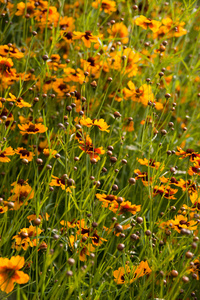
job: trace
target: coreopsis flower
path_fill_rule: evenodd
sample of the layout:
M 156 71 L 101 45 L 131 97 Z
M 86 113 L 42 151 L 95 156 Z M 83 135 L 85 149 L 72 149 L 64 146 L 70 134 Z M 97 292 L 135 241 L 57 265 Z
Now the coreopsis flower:
M 187 191 L 190 197 L 191 202 L 193 203 L 197 200 L 199 192 L 199 186 L 190 180 L 186 181 L 185 181 L 182 179 L 180 179 L 177 185 L 178 186 L 185 192 L 186 191 Z
M 159 178 L 162 183 L 168 183 L 170 186 L 171 184 L 174 185 L 179 186 L 179 182 L 177 181 L 175 177 L 167 178 L 163 176 Z
M 28 205 L 28 200 L 33 199 L 34 195 L 34 191 L 33 191 L 32 187 L 27 184 L 22 186 L 16 185 L 14 189 L 13 190 L 13 195 L 11 195 L 8 199 L 8 201 L 10 201 L 14 202 L 14 210 L 18 210 L 22 205 Z
M 93 36 L 92 32 L 91 31 L 81 32 L 76 32 L 74 31 L 73 33 L 74 37 L 73 35 L 73 40 L 81 39 L 84 43 L 85 47 L 90 48 L 91 46 L 92 41 L 94 43 L 98 42 L 98 36 Z
M 6 78 L 4 79 L 10 78 L 16 75 L 16 71 L 13 67 L 13 62 L 10 58 L 6 57 L 4 57 L 0 56 L 0 78 Z
M 178 192 L 178 189 L 173 189 L 168 186 L 167 187 L 163 185 L 159 186 L 155 185 L 157 186 L 154 186 L 153 191 L 153 196 L 155 196 L 159 194 L 165 198 L 168 199 L 177 199 L 173 196 Z
M 57 26 L 59 19 L 59 12 L 58 12 L 56 7 L 54 6 L 49 6 L 43 9 L 37 10 L 35 14 L 35 20 L 37 21 L 37 25 L 43 29 L 44 27 L 45 29 L 46 23 L 48 26 L 53 25 L 55 27 Z
M 75 187 L 70 180 L 65 178 L 67 177 L 64 176 L 60 177 L 60 178 L 53 175 L 52 176 L 53 179 L 52 179 L 49 185 L 52 186 L 58 186 L 62 188 L 62 190 L 65 190 L 67 192 L 72 193 L 71 189 Z
M 60 35 L 61 33 L 61 36 L 67 44 L 70 44 L 74 42 L 73 37 L 73 32 L 71 31 L 67 31 L 69 30 L 65 31 L 61 30 Z
M 10 160 L 9 156 L 13 156 L 15 153 L 15 152 L 12 147 L 9 147 L 3 150 L 0 150 L 0 162 L 10 162 Z
M 31 107 L 31 103 L 30 105 L 29 103 L 24 101 L 21 97 L 17 98 L 13 95 L 10 93 L 9 94 L 10 98 L 5 99 L 8 101 L 13 102 L 17 105 L 15 106 L 17 106 L 21 108 L 26 107 Z
M 160 26 L 161 26 L 161 22 L 153 20 L 142 15 L 139 16 L 139 17 L 135 19 L 135 24 L 141 27 L 146 30 L 147 29 L 149 28 L 150 29 L 154 32 L 157 32 L 158 31 Z
M 135 131 L 134 130 L 134 122 L 131 120 L 127 119 L 126 118 L 125 123 L 123 126 L 122 130 L 129 132 Z
M 47 157 L 51 156 L 52 157 L 53 156 L 54 158 L 57 153 L 57 151 L 52 149 L 45 148 L 44 150 L 43 148 L 43 154 Z
M 80 121 L 80 123 L 81 125 L 89 127 L 96 126 L 102 131 L 104 131 L 109 132 L 108 128 L 111 127 L 103 120 L 105 119 L 95 119 L 91 120 L 90 118 L 82 118 Z
M 104 194 L 97 194 L 95 195 L 98 200 L 102 202 L 108 203 L 108 204 L 112 203 L 112 202 L 117 200 L 117 196 L 113 195 L 107 195 L 103 193 Z
M 95 7 L 93 8 L 98 9 L 100 5 L 100 11 L 102 11 L 102 10 L 106 13 L 111 14 L 117 10 L 116 6 L 116 2 L 111 0 L 94 0 L 96 1 L 92 2 L 92 7 Z
M 102 63 L 98 56 L 93 56 L 95 57 L 90 57 L 86 60 L 82 59 L 80 59 L 81 64 L 81 68 L 85 71 L 86 71 L 90 74 L 93 74 L 93 78 L 99 78 L 101 70 L 101 63 Z
M 132 268 L 131 269 L 129 265 L 125 265 L 125 269 L 124 267 L 121 267 L 113 272 L 113 276 L 115 277 L 114 281 L 118 284 L 126 284 L 124 283 L 130 284 L 136 280 L 140 277 L 150 274 L 152 272 L 149 266 L 147 261 L 141 261 L 139 265 L 137 266 L 132 266 Z
M 34 153 L 29 151 L 26 149 L 22 147 L 17 147 L 19 148 L 15 149 L 15 153 L 21 156 L 19 157 L 22 159 L 27 159 L 28 161 L 32 161 L 34 155 L 35 155 Z
M 129 89 L 125 88 L 123 89 L 123 93 L 126 100 L 129 98 L 133 101 L 136 102 L 140 102 L 144 105 L 147 106 L 149 101 L 153 102 L 154 98 L 154 96 L 152 90 L 150 86 L 146 84 L 143 84 L 140 88 L 136 89 L 134 84 L 132 83 L 134 82 L 129 81 L 128 84 Z
M 115 23 L 111 28 L 107 30 L 110 35 L 110 38 L 113 39 L 120 39 L 121 43 L 123 44 L 127 44 L 129 40 L 128 35 L 128 29 L 122 22 L 120 23 Z
M 69 67 L 64 69 L 64 73 L 66 74 L 65 81 L 66 82 L 77 82 L 81 84 L 83 84 L 84 80 L 85 80 L 85 76 L 83 71 L 81 69 L 77 68 L 76 70 L 72 68 Z
M 20 230 L 17 235 L 13 236 L 12 240 L 13 239 L 15 240 L 12 246 L 12 248 L 14 248 L 18 250 L 18 251 L 22 249 L 21 248 L 26 251 L 29 247 L 36 247 L 37 245 L 37 240 L 36 236 L 41 234 L 42 230 L 39 228 L 31 225 L 29 228 L 24 228 Z
M 117 202 L 112 203 L 109 207 L 109 209 L 115 213 L 119 212 L 118 213 L 119 215 L 123 214 L 127 212 L 131 212 L 134 215 L 141 210 L 141 205 L 135 205 L 128 201 L 125 201 L 120 204 L 116 203 Z
M 100 158 L 98 154 L 104 154 L 105 152 L 105 150 L 103 150 L 103 147 L 95 148 L 94 147 L 92 143 L 92 142 L 91 138 L 87 135 L 85 139 L 86 140 L 82 140 L 78 139 L 80 140 L 78 141 L 80 145 L 79 148 L 83 151 L 87 153 L 90 157 L 90 159 L 95 158 L 96 160 L 100 160 Z
M 80 261 L 86 261 L 88 255 L 89 257 L 90 255 L 90 254 L 95 252 L 95 247 L 90 243 L 87 244 L 87 246 L 84 242 L 84 246 L 81 240 L 79 246 L 80 252 L 78 249 L 77 253 L 79 253 L 79 257 Z M 75 247 L 75 242 L 76 242 L 78 238 L 77 234 L 76 236 L 72 235 L 70 236 L 69 237 L 69 243 L 72 249 L 76 248 Z
M 188 174 L 191 176 L 196 175 L 200 175 L 200 160 L 198 157 L 198 161 L 196 158 L 193 164 L 194 165 L 189 167 L 191 168 L 188 169 Z
M 190 273 L 195 274 L 196 274 L 196 280 L 199 280 L 200 276 L 200 261 L 199 259 L 195 259 L 193 262 L 193 263 L 189 268 Z
M 152 168 L 155 168 L 157 171 L 160 167 L 161 171 L 164 167 L 161 167 L 161 163 L 159 162 L 154 161 L 156 160 L 150 159 L 149 158 L 149 162 L 146 158 L 142 159 L 138 159 L 137 157 L 138 162 L 142 165 L 148 166 Z
M 82 239 L 84 237 L 86 237 L 92 240 L 92 244 L 95 246 L 99 246 L 100 245 L 105 241 L 107 241 L 107 240 L 103 238 L 98 235 L 97 230 L 93 229 L 95 228 L 90 228 L 79 226 L 79 230 L 77 232 L 77 236 L 81 235 Z
M 65 97 L 63 96 L 67 93 L 74 92 L 76 88 L 75 86 L 70 86 L 67 84 L 66 84 L 64 79 L 60 78 L 56 78 L 56 79 L 57 80 L 52 82 L 52 86 L 53 90 L 57 93 L 58 97 Z
M 87 244 L 89 245 L 84 245 L 84 246 L 81 250 L 79 254 L 79 257 L 80 261 L 86 261 L 86 255 L 89 256 L 90 256 L 90 254 L 95 252 L 95 247 L 91 244 Z
M 0 45 L 0 55 L 4 57 L 11 57 L 15 58 L 20 59 L 25 56 L 24 55 L 22 52 L 21 52 L 13 45 L 9 47 L 8 45 Z
M 182 27 L 185 25 L 185 22 L 181 22 L 177 21 L 174 22 L 168 17 L 164 19 L 163 18 L 162 22 L 164 26 L 161 26 L 162 30 L 167 34 L 167 37 L 179 37 L 184 35 L 187 34 L 187 30 Z
M 143 184 L 146 186 L 150 185 L 153 181 L 153 179 L 151 176 L 149 179 L 148 174 L 148 172 L 142 172 L 138 169 L 135 169 L 134 171 L 135 177 L 136 175 L 135 180 L 141 179 Z
M 18 271 L 24 266 L 25 262 L 24 257 L 22 257 L 18 255 L 19 256 L 12 256 L 11 259 L 1 257 L 0 260 L 0 288 L 3 292 L 10 293 L 14 288 L 14 283 L 23 284 L 27 283 L 30 279 L 29 276 L 22 271 Z
M 67 231 L 70 228 L 76 228 L 74 227 L 80 228 L 84 228 L 86 225 L 85 219 L 77 220 L 73 219 L 72 221 L 67 221 L 67 222 L 64 220 L 60 221 L 60 224 L 64 226 L 65 227 L 61 228 L 61 231 L 62 233 Z
M 182 150 L 182 148 L 178 147 L 177 146 L 177 150 L 175 154 L 180 157 L 179 158 L 179 159 L 183 159 L 187 157 L 189 157 L 190 161 L 193 162 L 195 161 L 195 158 L 199 158 L 200 160 L 200 154 L 194 150 L 190 148 L 186 149 L 186 151 Z
M 14 14 L 17 16 L 21 16 L 25 17 L 25 14 L 29 14 L 30 17 L 34 17 L 36 12 L 35 7 L 35 1 L 27 1 L 27 3 L 21 2 L 17 4 L 17 12 Z
M 26 218 L 30 221 L 29 222 L 33 221 L 38 218 L 41 220 L 45 219 L 47 222 L 49 219 L 50 215 L 47 213 L 43 214 L 39 214 L 37 218 L 37 215 L 35 214 L 30 215 Z
M 130 265 L 125 265 L 125 267 L 121 267 L 116 270 L 113 272 L 113 276 L 115 277 L 114 281 L 118 284 L 122 284 L 126 283 L 131 284 L 134 279 L 135 278 L 131 279 L 130 276 L 131 270 L 129 266 Z
M 36 124 L 34 124 L 31 122 L 27 123 L 29 124 L 24 124 L 20 125 L 20 123 L 18 126 L 20 130 L 20 132 L 22 135 L 29 134 L 33 134 L 42 133 L 46 132 L 48 128 L 44 126 L 44 125 L 40 123 Z
M 65 16 L 63 17 L 61 17 L 59 23 L 60 29 L 66 31 L 66 30 L 70 31 L 74 29 L 74 20 L 75 22 L 74 18 Z
M 8 210 L 8 206 L 0 206 L 0 214 L 4 213 Z
M 22 179 L 18 179 L 18 180 L 12 183 L 11 186 L 14 186 L 14 190 L 13 188 L 11 191 L 13 194 L 15 189 L 17 187 L 25 186 L 28 185 L 28 179 L 26 180 Z
M 175 218 L 175 220 L 170 220 L 171 225 L 172 223 L 172 228 L 176 230 L 176 231 L 180 233 L 181 231 L 181 229 L 196 230 L 197 228 L 197 221 L 192 220 L 188 220 L 188 218 L 182 215 L 177 215 Z
M 138 67 L 136 63 L 138 63 L 140 61 L 141 57 L 139 53 L 135 52 L 132 48 L 128 47 L 127 48 L 123 50 L 123 56 L 127 57 L 126 58 L 125 70 L 125 74 L 127 74 L 129 78 L 137 75 L 138 71 Z

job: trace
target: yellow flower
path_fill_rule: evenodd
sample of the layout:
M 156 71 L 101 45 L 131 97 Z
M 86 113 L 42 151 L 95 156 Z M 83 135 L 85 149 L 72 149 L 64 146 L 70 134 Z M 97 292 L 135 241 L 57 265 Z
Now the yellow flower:
M 10 158 L 7 156 L 13 156 L 15 153 L 13 149 L 11 148 L 13 147 L 7 147 L 9 148 L 4 149 L 6 150 L 0 151 L 0 162 L 10 162 Z
M 141 27 L 146 30 L 148 28 L 150 28 L 154 33 L 158 31 L 161 24 L 161 22 L 153 20 L 149 18 L 146 18 L 146 17 L 142 15 L 135 19 L 135 24 Z
M 117 10 L 116 7 L 116 2 L 111 0 L 97 0 L 92 3 L 92 7 L 95 7 L 93 8 L 98 9 L 100 5 L 100 11 L 102 11 L 102 10 L 106 13 L 110 14 L 116 11 Z
M 48 128 L 44 126 L 44 125 L 40 123 L 36 124 L 34 124 L 31 122 L 27 123 L 29 124 L 18 125 L 18 126 L 21 131 L 19 132 L 23 135 L 27 134 L 31 134 L 44 133 Z
M 25 262 L 24 257 L 17 256 L 13 256 L 10 260 L 7 258 L 0 258 L 0 289 L 6 293 L 10 293 L 14 288 L 14 283 L 23 284 L 28 282 L 29 280 L 29 276 L 23 272 L 19 270 L 23 267 Z
M 98 41 L 98 37 L 97 36 L 93 36 L 91 31 L 85 31 L 87 32 L 82 33 L 84 32 L 73 32 L 74 36 L 73 38 L 74 40 L 79 39 L 81 39 L 84 43 L 84 45 L 88 48 L 92 47 L 91 46 L 91 42 L 96 42 Z

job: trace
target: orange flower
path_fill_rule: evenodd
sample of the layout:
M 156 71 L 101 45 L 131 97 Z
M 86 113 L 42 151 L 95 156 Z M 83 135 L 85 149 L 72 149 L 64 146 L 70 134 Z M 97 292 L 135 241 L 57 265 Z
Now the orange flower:
M 125 269 L 124 267 L 121 267 L 113 272 L 113 276 L 115 277 L 114 281 L 118 284 L 123 284 L 125 283 L 130 284 L 140 277 L 151 273 L 151 270 L 149 266 L 147 261 L 141 261 L 139 265 L 137 266 L 132 266 L 132 270 L 129 266 L 130 265 L 125 265 Z
M 115 202 L 110 205 L 109 209 L 115 213 L 119 212 L 118 213 L 119 215 L 123 214 L 127 212 L 131 212 L 134 215 L 141 210 L 141 205 L 135 205 L 133 204 L 132 206 L 131 202 L 127 201 L 126 202 L 122 202 L 119 206 L 119 204 Z
M 112 202 L 117 200 L 117 196 L 112 195 L 100 194 L 96 194 L 96 198 L 100 201 L 107 203 L 112 203 Z
M 113 276 L 116 278 L 114 280 L 117 284 L 132 283 L 132 281 L 133 280 L 129 279 L 129 275 L 131 272 L 131 270 L 129 266 L 127 265 L 125 265 L 125 268 L 123 267 L 118 268 L 118 270 L 116 270 L 113 272 Z
M 111 126 L 107 125 L 107 123 L 103 120 L 105 119 L 94 119 L 93 121 L 93 125 L 98 127 L 101 131 L 105 131 L 108 132 L 111 131 L 107 129 Z
M 106 13 L 110 14 L 116 11 L 117 10 L 116 7 L 116 2 L 111 0 L 96 0 L 92 3 L 92 7 L 95 7 L 93 8 L 98 9 L 100 5 L 100 11 L 102 11 L 102 10 Z
M 13 65 L 13 63 L 11 59 L 9 58 L 0 56 L 0 78 L 3 77 L 8 78 L 9 76 L 9 78 L 15 75 L 15 69 L 11 69 Z
M 196 175 L 200 175 L 200 163 L 199 165 L 200 161 L 199 159 L 199 161 L 195 161 L 193 166 L 190 166 L 189 171 L 188 169 L 188 174 L 191 176 Z
M 33 191 L 31 186 L 27 185 L 24 186 L 16 185 L 13 191 L 14 194 L 9 197 L 8 200 L 14 202 L 14 210 L 18 210 L 22 205 L 28 205 L 28 200 L 33 199 L 34 195 L 34 191 Z
M 154 168 L 158 170 L 159 169 L 161 164 L 160 162 L 156 162 L 155 160 L 151 159 L 149 159 L 149 162 L 146 158 L 142 159 L 138 159 L 137 157 L 138 162 L 142 165 L 148 166 L 152 168 Z M 162 171 L 164 167 L 161 167 L 161 169 Z
M 30 215 L 26 218 L 30 221 L 29 222 L 33 221 L 38 218 L 40 218 L 40 220 L 45 219 L 47 221 L 48 221 L 50 216 L 48 215 L 50 214 L 46 213 L 44 214 L 39 214 L 37 218 L 37 215 L 35 214 Z
M 15 149 L 15 153 L 21 156 L 19 157 L 22 159 L 27 159 L 28 161 L 32 161 L 34 155 L 35 155 L 34 153 L 29 151 L 22 147 L 17 147 L 19 148 Z
M 136 102 L 140 102 L 144 105 L 147 106 L 149 101 L 153 102 L 154 98 L 154 96 L 153 94 L 150 86 L 146 84 L 143 84 L 140 88 L 136 89 L 134 84 L 132 83 L 134 82 L 129 81 L 128 84 L 129 89 L 125 88 L 124 87 L 123 92 L 125 99 L 129 98 L 133 101 Z
M 0 162 L 10 162 L 10 158 L 7 156 L 13 156 L 15 153 L 13 149 L 11 148 L 13 147 L 7 147 L 9 148 L 4 149 L 6 150 L 0 151 Z
M 6 57 L 10 56 L 11 57 L 18 58 L 16 59 L 20 59 L 25 56 L 24 55 L 22 52 L 21 52 L 14 46 L 13 45 L 10 47 L 6 45 L 0 45 L 0 55 Z
M 56 92 L 59 97 L 63 97 L 66 93 L 69 93 L 75 91 L 76 87 L 74 86 L 70 86 L 66 84 L 62 78 L 56 78 L 56 81 L 53 81 L 52 86 L 53 90 Z
M 17 106 L 21 108 L 26 107 L 31 107 L 31 103 L 30 105 L 29 103 L 24 101 L 21 97 L 17 98 L 13 95 L 10 93 L 9 94 L 11 98 L 7 98 L 6 100 L 12 102 L 14 102 L 16 105 Z
M 135 169 L 134 171 L 135 177 L 136 175 L 135 179 L 137 180 L 141 178 L 142 182 L 145 186 L 147 186 L 151 184 L 153 180 L 151 176 L 149 179 L 148 174 L 147 172 L 142 172 L 138 169 Z
M 50 149 L 46 148 L 44 149 L 43 150 L 43 154 L 47 157 L 51 156 L 52 157 L 53 156 L 54 158 L 57 153 L 57 151 L 55 150 Z
M 66 68 L 65 67 L 64 72 L 67 76 L 65 79 L 65 82 L 71 82 L 72 80 L 73 84 L 75 82 L 79 82 L 77 83 L 83 84 L 84 80 L 85 80 L 85 76 L 83 71 L 80 69 L 79 68 L 75 70 L 75 69 L 68 67 L 70 68 Z
M 192 267 L 189 268 L 189 271 L 192 273 L 197 275 L 196 280 L 199 280 L 200 272 L 200 263 L 199 259 L 195 259 L 193 262 Z
M 92 120 L 89 118 L 83 118 L 80 120 L 80 124 L 84 126 L 91 127 L 92 125 L 96 126 L 102 131 L 104 131 L 109 132 L 108 128 L 111 127 L 103 120 L 105 119 L 96 119 Z
M 178 190 L 179 189 L 172 189 L 168 186 L 169 187 L 166 187 L 163 185 L 159 186 L 155 186 L 153 190 L 153 196 L 155 196 L 159 194 L 166 198 L 167 199 L 177 199 L 174 196 L 174 194 L 176 194 Z
M 59 23 L 61 30 L 67 30 L 69 31 L 74 29 L 74 19 L 71 17 L 64 16 L 63 18 L 62 16 Z
M 82 146 L 78 147 L 83 151 L 87 153 L 90 157 L 90 159 L 95 158 L 96 160 L 100 160 L 100 158 L 98 154 L 104 154 L 105 152 L 102 147 L 97 148 L 93 148 L 95 147 L 93 146 L 91 138 L 88 135 L 85 140 L 85 141 L 79 139 L 79 144 Z
M 42 133 L 46 132 L 48 128 L 44 126 L 44 125 L 40 123 L 36 124 L 34 124 L 31 122 L 27 123 L 29 124 L 18 125 L 18 126 L 21 131 L 19 132 L 23 135 L 28 134 L 33 134 Z
M 0 214 L 5 213 L 8 209 L 8 207 L 6 206 L 0 206 Z
M 15 239 L 15 241 L 12 246 L 13 249 L 14 247 L 17 251 L 21 250 L 21 248 L 26 251 L 29 247 L 37 246 L 37 239 L 34 238 L 42 232 L 43 231 L 39 228 L 31 225 L 29 228 L 24 228 L 20 230 L 17 235 L 13 236 L 12 240 L 13 239 Z
M 33 1 L 27 1 L 27 4 L 23 2 L 18 3 L 17 6 L 17 12 L 14 14 L 17 16 L 25 16 L 25 14 L 29 14 L 31 18 L 32 17 L 34 16 L 36 11 L 35 8 L 35 2 Z
M 125 74 L 128 74 L 128 77 L 132 77 L 137 75 L 138 71 L 138 67 L 137 67 L 136 63 L 138 63 L 141 58 L 141 56 L 132 49 L 128 47 L 123 51 L 123 55 L 127 57 L 126 62 L 126 67 Z
M 187 151 L 182 150 L 180 147 L 177 147 L 177 150 L 176 155 L 181 157 L 179 157 L 179 159 L 183 159 L 184 158 L 189 157 L 190 161 L 193 162 L 195 161 L 195 158 L 200 158 L 200 154 L 197 152 L 195 152 L 195 150 L 189 148 L 185 150 Z
M 28 185 L 28 178 L 27 180 L 21 179 L 17 179 L 19 180 L 14 182 L 10 185 L 15 187 L 14 188 L 14 189 L 10 191 L 13 193 L 14 193 L 15 188 Z
M 111 27 L 112 28 L 107 30 L 110 35 L 110 38 L 118 40 L 119 38 L 122 43 L 123 44 L 127 44 L 129 40 L 128 35 L 128 30 L 126 26 L 121 22 L 122 23 L 116 23 Z
M 130 132 L 134 131 L 134 122 L 130 119 L 129 118 L 125 120 L 126 122 L 123 126 L 122 130 L 124 130 L 128 132 Z
M 54 6 L 49 6 L 49 8 L 47 3 L 47 7 L 43 8 L 45 9 L 37 10 L 37 11 L 35 15 L 35 19 L 38 23 L 38 27 L 39 26 L 43 29 L 46 25 L 47 24 L 49 25 L 47 26 L 54 25 L 54 27 L 56 27 L 58 23 L 59 19 L 59 14 L 56 7 Z
M 196 230 L 197 228 L 197 222 L 192 220 L 189 221 L 187 218 L 182 215 L 177 215 L 175 218 L 175 220 L 171 220 L 168 222 L 172 223 L 172 228 L 176 230 L 176 231 L 180 233 L 182 228 L 190 230 Z
M 167 34 L 167 37 L 179 37 L 184 35 L 187 34 L 187 30 L 182 27 L 185 25 L 185 22 L 181 22 L 177 21 L 173 22 L 170 18 L 166 18 L 162 20 L 162 22 L 164 25 L 165 26 L 161 26 L 162 30 Z
M 180 179 L 177 185 L 178 186 L 184 191 L 187 191 L 190 197 L 191 202 L 193 203 L 197 200 L 199 191 L 199 186 L 198 186 L 193 182 L 191 180 L 185 181 L 182 179 Z
M 49 185 L 52 186 L 59 186 L 63 189 L 61 190 L 66 190 L 66 192 L 72 193 L 71 188 L 75 188 L 75 187 L 71 181 L 72 180 L 73 182 L 72 178 L 70 181 L 70 179 L 66 179 L 66 178 L 63 174 L 63 176 L 59 178 L 53 175 L 52 174 L 53 179 L 51 181 Z
M 23 267 L 25 262 L 24 257 L 16 256 L 12 256 L 10 260 L 7 258 L 0 258 L 0 289 L 6 293 L 10 293 L 14 288 L 14 283 L 23 284 L 28 282 L 29 280 L 29 276 L 23 272 L 19 270 Z
M 91 46 L 91 42 L 96 42 L 98 41 L 98 37 L 97 36 L 93 36 L 91 31 L 86 31 L 85 33 L 79 32 L 74 32 L 72 33 L 76 36 L 73 37 L 74 40 L 79 39 L 81 39 L 84 43 L 84 45 L 88 48 L 92 47 Z
M 78 251 L 77 251 L 79 254 L 79 258 L 81 261 L 85 261 L 86 259 L 86 255 L 89 256 L 90 254 L 95 252 L 95 247 L 93 247 L 93 245 L 89 243 L 89 244 L 83 246 L 81 241 L 80 244 L 80 250 L 81 248 L 80 252 Z M 75 243 L 78 238 L 78 236 L 71 235 L 69 238 L 69 241 L 72 248 L 75 248 Z
M 81 235 L 83 237 L 91 238 L 92 240 L 93 245 L 97 246 L 102 244 L 104 242 L 102 241 L 107 241 L 107 240 L 103 238 L 98 235 L 97 230 L 94 230 L 94 228 L 80 227 L 80 230 L 77 231 L 77 235 Z
M 141 27 L 146 30 L 148 28 L 152 30 L 153 32 L 157 32 L 158 31 L 161 24 L 161 22 L 153 20 L 142 15 L 140 15 L 137 19 L 136 17 L 135 24 Z
M 61 35 L 64 40 L 69 44 L 71 44 L 73 41 L 73 33 L 70 31 L 61 31 Z

